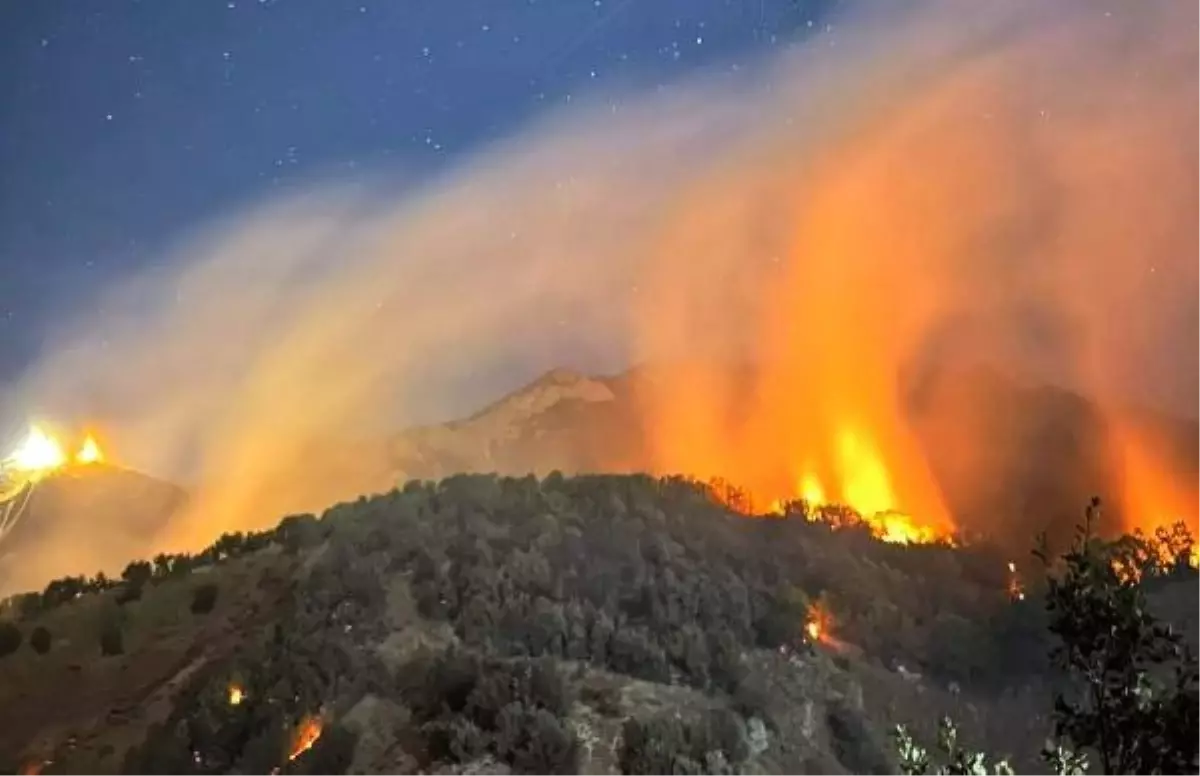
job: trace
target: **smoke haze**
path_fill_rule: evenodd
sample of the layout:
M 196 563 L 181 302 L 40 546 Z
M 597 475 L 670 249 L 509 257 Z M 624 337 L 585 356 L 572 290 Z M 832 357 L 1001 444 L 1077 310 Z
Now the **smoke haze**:
M 412 423 L 454 417 L 556 363 L 603 370 L 639 362 L 686 362 L 688 391 L 647 389 L 640 399 L 656 469 L 728 477 L 770 497 L 796 496 L 809 475 L 832 497 L 903 510 L 939 526 L 956 522 L 924 460 L 905 403 L 905 385 L 937 386 L 943 364 L 980 360 L 1078 389 L 1108 407 L 1109 455 L 1122 474 L 1127 513 L 1195 518 L 1194 470 L 1175 480 L 1162 447 L 1120 407 L 1141 402 L 1195 417 L 1197 405 L 1197 7 L 1164 0 L 1148 3 L 865 3 L 843 11 L 830 30 L 736 73 L 709 73 L 656 92 L 597 96 L 589 105 L 550 116 L 432 181 L 406 186 L 338 181 L 204 225 L 152 269 L 96 294 L 95 305 L 66 316 L 42 357 L 7 393 L 37 416 L 95 421 L 124 464 L 189 484 L 195 498 L 168 535 L 147 537 L 147 549 L 203 545 L 225 530 L 271 526 L 285 511 L 314 509 L 388 483 L 389 472 L 364 472 L 362 482 L 333 479 L 306 465 L 315 446 L 366 439 Z M 955 405 L 973 423 L 927 423 L 923 432 L 963 454 L 996 442 L 977 435 L 997 409 L 969 394 Z M 90 526 L 54 551 L 79 571 L 126 560 L 96 556 Z M 1023 453 L 1001 448 L 981 466 L 963 468 L 959 488 L 985 487 L 998 461 Z M 711 364 L 711 358 L 756 364 L 748 392 Z

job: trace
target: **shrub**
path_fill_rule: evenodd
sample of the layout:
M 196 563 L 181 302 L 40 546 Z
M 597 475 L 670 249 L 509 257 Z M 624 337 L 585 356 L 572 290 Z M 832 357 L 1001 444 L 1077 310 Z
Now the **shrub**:
M 19 628 L 13 623 L 8 621 L 0 622 L 0 657 L 6 656 L 17 651 L 23 640 L 23 636 Z
M 123 635 L 119 624 L 114 621 L 110 621 L 103 624 L 101 628 L 99 637 L 101 652 L 102 656 L 113 656 L 123 654 L 124 650 L 123 645 Z
M 38 655 L 44 655 L 50 651 L 52 644 L 52 636 L 48 629 L 43 626 L 38 626 L 32 632 L 29 640 L 30 646 Z
M 209 612 L 214 608 L 219 589 L 215 583 L 205 583 L 194 588 L 190 609 L 193 614 L 205 614 Z

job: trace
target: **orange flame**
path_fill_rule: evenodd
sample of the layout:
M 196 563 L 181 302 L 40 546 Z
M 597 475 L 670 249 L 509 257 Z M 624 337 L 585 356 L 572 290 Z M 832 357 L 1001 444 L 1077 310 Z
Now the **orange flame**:
M 1015 563 L 1011 561 L 1007 565 L 1009 575 L 1009 579 L 1007 589 L 1011 599 L 1017 601 L 1023 601 L 1025 598 L 1024 586 L 1017 571 Z
M 827 643 L 831 638 L 831 615 L 821 604 L 814 604 L 809 608 L 805 625 L 805 634 L 810 641 L 816 643 Z
M 322 734 L 323 726 L 321 719 L 315 715 L 308 715 L 302 719 L 296 730 L 288 757 L 288 761 L 292 761 L 313 747 Z
M 88 434 L 85 438 L 76 454 L 75 459 L 76 463 L 84 465 L 103 462 L 104 456 L 98 444 L 92 435 Z
M 236 706 L 241 704 L 245 698 L 245 693 L 242 687 L 236 684 L 231 684 L 228 689 L 228 701 L 230 705 Z
M 815 642 L 820 641 L 822 632 L 820 623 L 814 619 L 810 619 L 806 624 L 806 634 L 808 635 L 809 639 Z
M 37 424 L 31 426 L 29 433 L 22 442 L 5 461 L 9 466 L 15 470 L 27 473 L 45 473 L 61 467 L 67 459 L 59 442 Z
M 33 424 L 25 438 L 12 453 L 0 462 L 6 467 L 23 474 L 28 478 L 38 478 L 58 470 L 72 462 L 81 465 L 98 463 L 104 461 L 104 455 L 94 436 L 88 434 L 73 457 L 68 456 L 61 441 L 39 424 Z

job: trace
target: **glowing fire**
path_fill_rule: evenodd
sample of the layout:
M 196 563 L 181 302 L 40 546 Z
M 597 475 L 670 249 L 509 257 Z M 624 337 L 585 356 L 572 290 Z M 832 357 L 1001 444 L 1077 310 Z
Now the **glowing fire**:
M 845 431 L 840 437 L 838 470 L 842 475 L 838 481 L 840 498 L 833 500 L 826 496 L 826 488 L 819 475 L 813 470 L 806 471 L 796 480 L 796 495 L 806 507 L 805 515 L 810 519 L 820 519 L 821 508 L 840 505 L 848 507 L 860 516 L 876 537 L 883 541 L 895 543 L 926 543 L 949 538 L 948 533 L 920 523 L 911 516 L 894 508 L 895 500 L 887 471 L 882 462 L 861 440 L 853 431 Z M 770 511 L 776 514 L 786 514 L 789 510 L 790 499 L 776 499 L 771 502 Z M 733 508 L 739 507 L 727 498 L 722 498 Z
M 228 701 L 230 705 L 236 706 L 241 704 L 245 698 L 244 690 L 238 684 L 231 684 L 228 689 Z
M 807 636 L 811 641 L 818 642 L 821 638 L 822 632 L 820 623 L 815 619 L 810 619 L 806 624 L 805 628 Z
M 81 465 L 98 463 L 104 461 L 104 455 L 98 443 L 91 434 L 86 436 L 74 456 L 69 457 L 60 441 L 41 426 L 33 424 L 24 439 L 12 453 L 2 461 L 3 467 L 24 474 L 28 478 L 36 478 L 62 468 L 71 462 Z
M 802 476 L 799 486 L 800 497 L 807 503 L 813 506 L 819 506 L 827 503 L 824 490 L 818 477 L 814 474 L 810 472 Z
M 831 639 L 831 615 L 821 603 L 815 603 L 809 607 L 804 628 L 805 634 L 809 641 L 815 643 L 828 643 Z
M 56 439 L 35 424 L 27 436 L 6 461 L 13 469 L 24 472 L 36 472 L 53 470 L 64 464 L 67 459 L 62 447 Z
M 89 464 L 102 462 L 104 458 L 102 451 L 92 435 L 87 435 L 75 457 L 75 461 L 80 464 Z
M 321 736 L 323 726 L 320 717 L 313 715 L 308 715 L 302 719 L 296 730 L 288 757 L 289 761 L 294 760 L 313 746 Z
M 1007 589 L 1011 600 L 1022 601 L 1026 598 L 1022 582 L 1017 572 L 1016 566 L 1014 562 L 1010 561 L 1007 565 L 1009 576 Z

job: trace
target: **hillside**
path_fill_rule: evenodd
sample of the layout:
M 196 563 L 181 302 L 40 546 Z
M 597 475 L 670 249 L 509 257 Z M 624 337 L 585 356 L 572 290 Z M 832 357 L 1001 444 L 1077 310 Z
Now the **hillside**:
M 39 483 L 28 496 L 23 515 L 0 544 L 0 591 L 19 590 L 43 585 L 48 578 L 93 571 L 108 565 L 113 557 L 130 557 L 142 553 L 147 538 L 164 526 L 183 505 L 187 496 L 179 487 L 131 470 L 105 464 L 91 464 L 86 466 L 68 467 Z
M 0 762 L 52 772 L 421 772 L 895 772 L 886 731 L 900 720 L 925 733 L 942 712 L 960 718 L 967 740 L 1010 754 L 1027 769 L 1048 728 L 1047 640 L 1035 571 L 1021 560 L 1026 600 L 1011 600 L 1004 558 L 986 549 L 881 544 L 865 532 L 798 520 L 751 520 L 731 513 L 704 489 L 682 480 L 631 476 L 561 477 L 541 479 L 462 475 L 332 507 L 323 516 L 292 516 L 265 534 L 226 537 L 200 555 L 129 566 L 123 583 L 76 597 L 69 587 L 16 601 L 8 612 L 24 641 L 0 662 Z M 1169 613 L 1197 607 L 1195 573 L 1188 572 L 1158 597 Z M 29 646 L 37 627 L 48 629 L 45 655 Z M 807 634 L 814 615 L 821 626 L 815 643 Z

